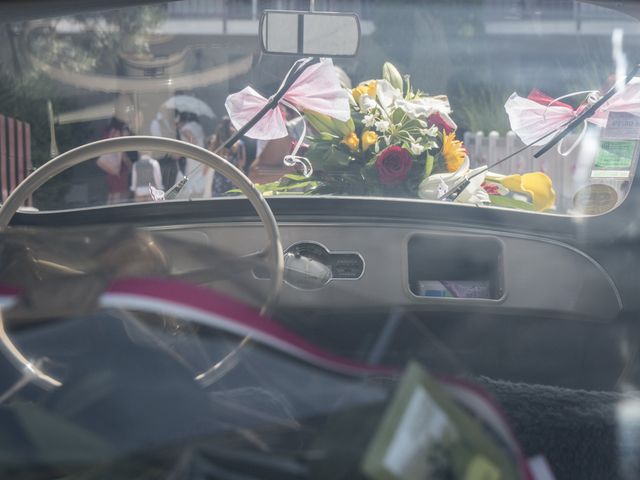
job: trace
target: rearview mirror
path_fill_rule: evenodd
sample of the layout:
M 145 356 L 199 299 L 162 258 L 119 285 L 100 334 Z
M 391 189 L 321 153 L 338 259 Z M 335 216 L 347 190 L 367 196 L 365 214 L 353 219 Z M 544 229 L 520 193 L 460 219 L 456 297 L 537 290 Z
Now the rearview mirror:
M 260 21 L 260 30 L 259 35 L 263 49 L 264 53 L 327 57 L 347 57 L 354 56 L 358 51 L 360 40 L 360 25 L 357 14 L 340 13 L 266 10 L 263 14 Z

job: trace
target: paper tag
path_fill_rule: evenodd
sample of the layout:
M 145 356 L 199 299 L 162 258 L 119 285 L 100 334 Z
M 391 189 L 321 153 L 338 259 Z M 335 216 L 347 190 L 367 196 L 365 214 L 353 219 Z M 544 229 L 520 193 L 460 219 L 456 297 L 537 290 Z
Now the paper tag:
M 640 139 L 640 116 L 626 112 L 610 112 L 607 121 L 603 136 L 610 139 Z
M 591 176 L 593 178 L 609 178 L 628 179 L 631 173 L 627 170 L 593 170 Z
M 630 171 L 633 164 L 634 155 L 636 150 L 637 142 L 626 140 L 601 140 L 600 147 L 591 174 L 592 178 L 628 178 L 630 175 Z
M 486 425 L 462 408 L 445 392 L 440 383 L 435 380 L 418 364 L 412 362 L 405 371 L 364 456 L 361 467 L 367 478 L 374 480 L 419 480 L 444 477 L 466 479 L 484 478 L 490 480 L 520 479 L 516 457 L 498 439 L 494 432 L 488 431 Z
M 424 388 L 419 387 L 414 391 L 383 459 L 383 464 L 387 469 L 398 477 L 409 476 L 413 478 L 427 478 L 429 471 L 426 456 L 420 454 L 429 450 L 438 442 L 449 436 L 453 438 L 456 434 L 455 429 L 442 409 L 433 400 Z

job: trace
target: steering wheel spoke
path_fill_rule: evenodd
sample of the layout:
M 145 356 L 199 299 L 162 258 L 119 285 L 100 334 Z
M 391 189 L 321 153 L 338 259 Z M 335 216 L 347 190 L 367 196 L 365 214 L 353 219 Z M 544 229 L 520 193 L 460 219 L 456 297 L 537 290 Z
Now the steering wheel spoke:
M 258 266 L 261 266 L 268 258 L 268 252 L 262 251 L 245 255 L 222 259 L 205 267 L 174 274 L 171 277 L 194 283 L 201 284 L 234 278 L 242 275 Z M 230 267 L 234 267 L 232 271 Z

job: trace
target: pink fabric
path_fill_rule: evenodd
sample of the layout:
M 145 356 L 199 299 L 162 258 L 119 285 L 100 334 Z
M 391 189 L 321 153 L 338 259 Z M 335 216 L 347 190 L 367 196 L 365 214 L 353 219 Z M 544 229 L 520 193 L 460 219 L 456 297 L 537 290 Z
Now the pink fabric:
M 307 68 L 284 95 L 282 100 L 291 104 L 302 111 L 309 110 L 327 115 L 341 121 L 346 121 L 350 118 L 349 95 L 347 91 L 340 86 L 339 80 L 330 59 L 323 59 L 319 63 Z M 225 105 L 234 127 L 240 129 L 266 105 L 269 101 L 251 87 L 247 87 L 239 92 L 228 96 Z M 269 111 L 257 124 L 248 131 L 247 136 L 253 138 L 263 140 L 271 140 L 287 136 L 286 121 L 286 115 L 284 109 L 279 106 Z
M 545 106 L 547 106 L 553 103 L 553 105 L 572 109 L 570 105 L 566 103 L 558 101 L 554 102 L 553 98 L 541 91 L 537 89 L 533 89 L 527 97 L 528 99 Z
M 561 102 L 552 102 L 552 98 L 537 90 L 533 90 L 528 98 L 521 97 L 514 93 L 509 98 L 505 104 L 505 109 L 509 117 L 511 128 L 525 144 L 529 144 L 543 136 L 559 129 L 587 107 L 585 103 L 575 110 L 568 104 Z M 626 112 L 640 115 L 640 84 L 630 84 L 621 92 L 614 94 L 598 111 L 586 121 L 601 127 L 606 126 L 609 112 Z M 543 145 L 549 140 L 545 138 L 534 145 Z
M 23 293 L 23 289 L 19 287 L 12 285 L 4 284 L 0 283 L 0 296 L 18 296 L 22 294 Z
M 380 366 L 374 366 L 351 361 L 320 349 L 272 320 L 260 315 L 255 309 L 207 288 L 173 280 L 146 278 L 130 278 L 115 280 L 105 294 L 117 294 L 132 295 L 192 308 L 211 315 L 212 324 L 221 329 L 241 335 L 251 335 L 254 340 L 318 366 L 346 375 L 377 374 L 392 374 L 397 373 L 396 369 Z M 157 304 L 155 308 L 160 312 L 164 311 L 162 304 Z
M 131 298 L 137 309 L 161 313 L 166 312 L 169 304 L 190 308 L 210 316 L 210 324 L 215 327 L 241 336 L 250 335 L 256 343 L 260 343 L 319 367 L 345 375 L 393 375 L 399 373 L 396 369 L 383 366 L 376 366 L 355 362 L 323 350 L 270 319 L 259 315 L 257 310 L 210 289 L 174 280 L 151 278 L 125 278 L 114 280 L 101 297 L 102 306 L 107 299 L 109 307 L 123 302 L 123 296 L 129 299 L 128 306 L 131 307 Z M 22 294 L 22 289 L 6 284 L 0 284 L 0 301 L 16 299 Z M 123 304 L 122 308 L 128 307 Z

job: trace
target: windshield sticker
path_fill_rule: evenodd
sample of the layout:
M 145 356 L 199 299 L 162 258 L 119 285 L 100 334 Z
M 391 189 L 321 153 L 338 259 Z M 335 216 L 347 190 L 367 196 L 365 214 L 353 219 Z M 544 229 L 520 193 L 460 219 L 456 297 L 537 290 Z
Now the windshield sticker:
M 630 175 L 630 170 L 633 164 L 634 156 L 638 142 L 626 140 L 602 140 L 600 146 L 591 174 L 592 178 L 628 178 Z
M 603 136 L 610 139 L 640 139 L 640 116 L 626 112 L 610 112 L 608 117 L 606 125 Z
M 616 206 L 619 197 L 617 191 L 611 186 L 604 184 L 593 184 L 584 187 L 576 192 L 573 199 L 574 208 L 578 213 L 592 215 L 602 214 L 611 210 Z

